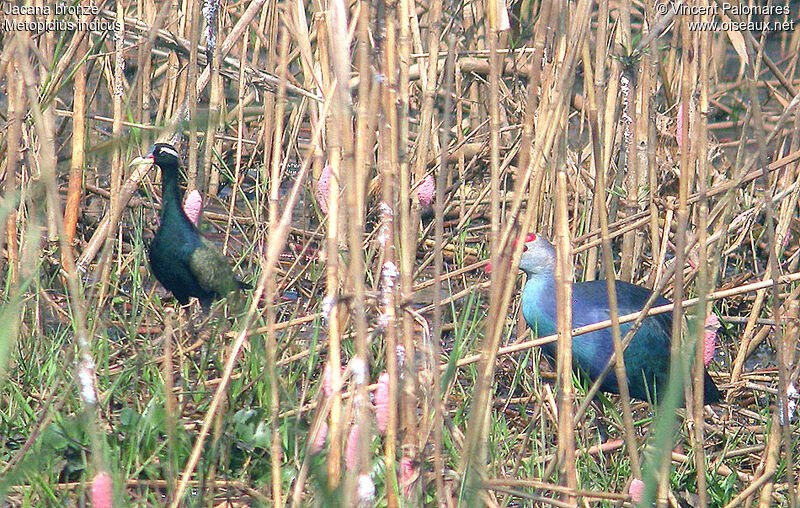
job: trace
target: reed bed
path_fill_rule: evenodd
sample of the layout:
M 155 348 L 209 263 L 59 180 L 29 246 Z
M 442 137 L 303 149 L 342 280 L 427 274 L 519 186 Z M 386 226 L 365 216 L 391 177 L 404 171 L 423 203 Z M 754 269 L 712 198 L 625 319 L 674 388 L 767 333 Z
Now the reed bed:
M 2 4 L 0 113 L 0 281 L 0 494 L 8 506 L 603 506 L 798 506 L 798 338 L 800 334 L 800 29 L 800 4 L 788 3 L 788 14 L 719 13 L 719 3 L 690 3 L 708 10 L 681 11 L 682 2 L 414 2 L 147 0 L 33 1 Z M 603 414 L 588 404 L 597 388 L 575 384 L 571 370 L 571 321 L 571 283 L 602 278 L 643 284 L 677 303 L 648 311 L 672 313 L 675 378 L 702 391 L 703 368 L 679 368 L 688 350 L 702 366 L 702 316 L 717 314 L 724 326 L 710 372 L 726 395 L 723 405 L 677 407 L 677 395 L 657 409 L 626 395 L 605 397 Z M 147 246 L 159 219 L 159 171 L 126 164 L 156 141 L 172 142 L 183 155 L 187 189 L 200 189 L 206 204 L 201 226 L 255 288 L 242 299 L 219 303 L 205 321 L 195 303 L 181 309 L 148 270 Z M 543 233 L 558 245 L 559 353 L 554 365 L 541 358 L 538 346 L 557 337 L 531 338 L 519 312 L 521 233 Z M 690 23 L 722 20 L 787 22 L 777 31 L 704 30 Z M 620 316 L 611 310 L 616 354 L 626 346 L 618 325 L 645 315 Z M 595 420 L 610 428 L 610 440 L 600 443 Z

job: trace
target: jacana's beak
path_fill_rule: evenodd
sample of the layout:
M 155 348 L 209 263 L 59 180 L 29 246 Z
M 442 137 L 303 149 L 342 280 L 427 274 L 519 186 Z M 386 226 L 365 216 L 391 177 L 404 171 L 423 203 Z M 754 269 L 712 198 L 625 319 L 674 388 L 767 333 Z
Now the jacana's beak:
M 154 164 L 154 157 L 152 153 L 144 156 L 139 156 L 134 159 L 130 162 L 129 167 L 137 166 L 147 164 Z

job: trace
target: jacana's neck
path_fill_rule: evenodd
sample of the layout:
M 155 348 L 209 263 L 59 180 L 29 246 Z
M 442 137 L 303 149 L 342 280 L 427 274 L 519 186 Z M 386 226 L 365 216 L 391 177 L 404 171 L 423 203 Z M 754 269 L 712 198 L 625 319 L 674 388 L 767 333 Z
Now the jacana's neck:
M 183 191 L 180 186 L 178 168 L 162 168 L 162 217 L 166 217 L 167 215 L 176 211 L 183 215 L 182 207 Z

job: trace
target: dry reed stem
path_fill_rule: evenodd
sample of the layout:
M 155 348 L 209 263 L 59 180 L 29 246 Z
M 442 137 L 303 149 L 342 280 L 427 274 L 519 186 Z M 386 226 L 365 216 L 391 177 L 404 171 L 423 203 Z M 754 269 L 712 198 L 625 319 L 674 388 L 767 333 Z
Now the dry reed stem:
M 79 354 L 76 376 L 80 380 L 79 393 L 87 423 L 87 430 L 90 440 L 91 463 L 95 471 L 107 471 L 107 467 L 102 451 L 100 430 L 98 425 L 96 381 L 86 315 L 87 309 L 71 249 L 67 243 L 62 221 L 58 220 L 52 224 L 61 249 L 64 254 L 67 287 L 72 301 L 74 335 Z M 56 175 L 56 157 L 52 115 L 42 110 L 34 71 L 28 59 L 32 43 L 27 32 L 20 31 L 14 36 L 10 45 L 15 52 L 14 64 L 18 67 L 22 79 L 20 85 L 26 93 L 35 128 L 41 143 L 38 161 L 46 194 L 46 207 L 53 217 L 63 217 L 59 202 Z M 36 231 L 36 227 L 32 227 L 31 232 Z
M 174 338 L 174 332 L 173 328 L 174 314 L 172 310 L 167 310 L 165 317 L 164 332 L 161 338 L 164 350 L 163 354 L 164 362 L 162 369 L 162 374 L 164 381 L 164 400 L 165 416 L 167 424 L 166 431 L 168 462 L 166 467 L 167 475 L 167 501 L 174 499 L 174 495 L 177 484 L 177 477 L 174 469 L 177 464 L 175 449 L 176 444 L 175 433 L 180 415 L 174 392 L 174 373 L 172 359 L 172 350 Z
M 75 72 L 73 102 L 73 132 L 68 191 L 65 207 L 64 226 L 67 241 L 71 246 L 74 242 L 82 198 L 83 169 L 85 162 L 86 128 L 86 79 L 87 75 L 86 64 L 80 64 Z M 77 50 L 83 53 L 87 51 L 86 40 L 82 38 Z
M 382 53 L 381 67 L 385 78 L 381 84 L 382 106 L 378 132 L 378 168 L 382 177 L 382 196 L 380 235 L 378 241 L 382 248 L 378 269 L 382 272 L 389 269 L 392 276 L 383 281 L 385 326 L 384 339 L 386 354 L 386 370 L 389 378 L 387 426 L 384 444 L 384 454 L 387 506 L 391 508 L 398 506 L 398 493 L 396 487 L 396 466 L 398 422 L 399 376 L 396 351 L 398 346 L 397 334 L 396 305 L 398 293 L 394 275 L 396 271 L 395 223 L 397 183 L 395 177 L 395 170 L 398 166 L 400 157 L 399 138 L 393 134 L 399 130 L 399 121 L 395 105 L 398 98 L 398 81 L 397 43 L 398 29 L 396 21 L 398 17 L 397 4 L 385 4 L 386 13 L 384 45 L 378 47 L 378 51 Z
M 613 345 L 616 357 L 622 357 L 624 350 L 622 342 L 617 302 L 617 296 L 608 222 L 608 215 L 603 206 L 595 211 L 601 231 L 602 249 L 604 275 L 606 280 Z M 616 362 L 615 368 L 622 404 L 623 421 L 625 432 L 624 436 L 631 465 L 632 477 L 641 479 L 641 469 L 633 427 L 633 419 L 631 411 L 629 390 L 623 362 Z M 589 121 L 592 140 L 593 156 L 595 163 L 595 201 L 602 204 L 606 202 L 606 187 L 605 176 L 607 172 L 607 167 L 596 163 L 605 163 L 605 159 L 602 154 L 597 123 L 596 111 L 590 108 L 590 117 Z
M 441 359 L 442 323 L 442 308 L 438 305 L 433 308 L 432 343 L 432 355 L 435 363 L 432 371 L 433 391 L 431 395 L 433 399 L 433 459 L 438 505 L 449 508 L 453 505 L 450 495 L 446 492 L 443 479 L 445 470 L 443 456 L 444 401 L 442 396 L 440 371 L 436 366 Z M 444 189 L 446 188 L 449 175 L 447 159 L 447 151 L 450 135 L 450 116 L 446 115 L 442 122 L 440 137 L 440 149 L 439 170 L 436 177 L 436 191 L 434 204 L 435 220 L 435 241 L 433 287 L 434 294 L 441 295 L 444 267 L 443 251 L 444 243 L 444 220 L 445 196 Z M 444 111 L 449 112 L 452 107 L 451 97 L 454 87 L 455 36 L 451 34 L 448 38 L 448 53 L 444 70 Z
M 280 408 L 278 379 L 280 379 L 276 365 L 277 351 L 277 337 L 274 328 L 277 319 L 275 305 L 271 302 L 267 306 L 267 372 L 270 379 L 270 400 L 271 446 L 270 450 L 271 468 L 271 499 L 275 508 L 282 506 L 282 493 L 281 488 L 283 455 L 278 415 Z M 288 30 L 284 26 L 280 31 L 278 65 L 280 76 L 280 83 L 276 100 L 275 123 L 269 184 L 269 230 L 271 238 L 280 228 L 278 202 L 281 181 L 281 149 L 286 93 L 285 83 L 287 82 L 289 37 Z M 271 300 L 276 291 L 276 275 L 273 271 L 265 281 L 265 292 Z M 242 51 L 242 61 L 246 56 L 246 50 Z M 235 201 L 233 193 L 230 200 Z M 237 178 L 239 161 L 237 164 Z
M 346 153 L 352 154 L 352 148 L 348 151 L 345 145 L 352 140 L 352 135 L 348 138 L 345 130 L 352 132 L 349 116 L 350 98 L 344 93 L 348 66 L 349 44 L 345 11 L 342 1 L 338 0 L 331 4 L 325 18 L 329 64 L 327 80 L 332 85 L 331 106 L 331 121 L 327 129 L 329 147 L 328 160 L 331 170 L 328 204 L 326 247 L 326 298 L 331 308 L 328 320 L 329 348 L 328 362 L 331 375 L 333 398 L 329 423 L 328 488 L 332 490 L 340 485 L 341 478 L 342 442 L 346 434 L 341 401 L 342 382 L 341 375 L 341 338 L 346 318 L 344 307 L 338 298 L 343 277 L 340 262 L 339 247 L 343 228 L 341 223 L 342 217 L 341 191 L 343 184 L 343 178 L 352 167 L 352 161 L 346 161 Z
M 186 181 L 187 191 L 191 191 L 198 187 L 198 161 L 197 146 L 198 124 L 197 117 L 199 92 L 196 87 L 183 85 L 182 89 L 186 90 L 186 99 L 188 106 L 188 153 L 186 165 Z M 183 33 L 189 42 L 189 58 L 187 71 L 181 74 L 188 84 L 197 82 L 198 70 L 198 56 L 200 37 L 201 13 L 200 0 L 186 0 L 185 7 L 188 16 L 183 17 Z M 242 44 L 246 44 L 246 32 Z M 235 194 L 232 202 L 235 202 Z
M 555 213 L 555 236 L 556 256 L 555 271 L 557 308 L 561 310 L 557 315 L 557 351 L 556 366 L 558 374 L 559 401 L 558 418 L 558 452 L 561 476 L 564 478 L 565 486 L 572 491 L 577 489 L 575 445 L 573 411 L 574 389 L 572 379 L 573 360 L 572 355 L 572 289 L 573 271 L 567 207 L 566 169 L 562 165 L 557 172 Z M 577 503 L 579 498 L 565 491 L 563 501 L 571 505 Z
M 699 49 L 698 79 L 699 96 L 698 117 L 694 125 L 698 132 L 686 138 L 691 143 L 691 149 L 697 153 L 696 177 L 699 198 L 696 216 L 699 250 L 698 263 L 699 269 L 696 287 L 699 300 L 699 308 L 698 317 L 695 321 L 695 347 L 694 364 L 691 370 L 693 399 L 687 406 L 691 411 L 693 417 L 690 435 L 696 470 L 704 473 L 697 476 L 698 507 L 705 508 L 708 504 L 708 496 L 706 475 L 705 440 L 703 407 L 704 403 L 704 366 L 705 326 L 700 325 L 705 323 L 710 311 L 706 299 L 709 291 L 713 291 L 713 287 L 709 287 L 709 263 L 707 246 L 708 228 L 708 201 L 707 197 L 709 172 L 708 133 L 707 119 L 709 111 L 709 100 L 710 34 L 701 32 L 699 44 L 695 45 Z M 709 16 L 702 16 L 701 19 L 707 20 Z M 687 111 L 689 105 L 684 105 Z M 692 143 L 695 138 L 698 143 Z
M 22 138 L 22 123 L 25 106 L 25 98 L 21 76 L 13 63 L 6 66 L 5 76 L 8 90 L 8 129 L 6 135 L 5 177 L 3 179 L 3 195 L 1 200 L 3 207 L 9 209 L 7 218 L 2 227 L 3 235 L 0 235 L 0 245 L 5 237 L 6 250 L 5 263 L 7 269 L 7 277 L 9 285 L 15 292 L 19 290 L 19 251 L 17 221 L 17 213 L 14 204 L 18 199 L 19 183 L 17 174 L 21 166 L 20 142 Z M 9 46 L 13 53 L 14 47 L 13 42 Z

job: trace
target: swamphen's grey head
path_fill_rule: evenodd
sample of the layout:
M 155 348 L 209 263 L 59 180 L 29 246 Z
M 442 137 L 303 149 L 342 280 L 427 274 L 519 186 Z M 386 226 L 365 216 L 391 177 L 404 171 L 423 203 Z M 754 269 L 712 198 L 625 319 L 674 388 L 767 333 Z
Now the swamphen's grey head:
M 550 273 L 553 273 L 555 266 L 555 249 L 553 245 L 541 235 L 532 234 L 528 234 L 516 241 L 525 241 L 522 254 L 520 260 L 519 268 L 529 276 L 533 276 Z
M 131 161 L 130 165 L 151 164 L 159 166 L 162 170 L 172 170 L 176 171 L 180 166 L 180 157 L 178 152 L 172 144 L 164 143 L 156 143 L 147 155 L 138 157 Z

